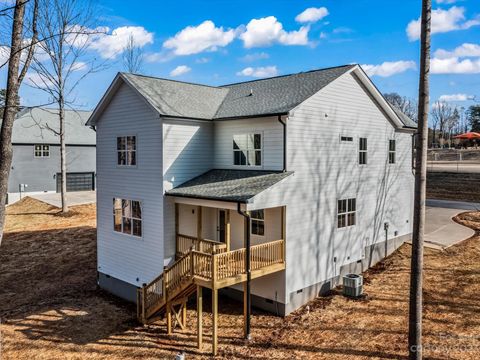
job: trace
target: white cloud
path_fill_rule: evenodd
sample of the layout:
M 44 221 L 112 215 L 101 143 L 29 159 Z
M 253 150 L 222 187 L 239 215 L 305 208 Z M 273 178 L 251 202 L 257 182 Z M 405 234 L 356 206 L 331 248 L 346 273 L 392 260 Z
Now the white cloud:
M 202 57 L 195 60 L 195 62 L 199 64 L 204 64 L 210 62 L 210 59 L 206 57 Z
M 243 76 L 260 78 L 276 76 L 278 74 L 278 70 L 276 66 L 268 66 L 266 67 L 248 67 L 239 72 L 236 73 L 237 76 Z
M 191 68 L 185 65 L 181 65 L 179 66 L 178 66 L 170 72 L 170 76 L 175 77 L 185 74 L 191 71 Z
M 39 73 L 33 72 L 31 73 L 27 73 L 25 77 L 25 80 L 27 84 L 33 87 L 39 88 L 41 89 L 45 89 L 49 88 L 54 87 L 54 85 L 52 81 L 44 76 L 40 75 Z
M 451 51 L 449 51 L 442 49 L 438 49 L 434 54 L 435 58 L 444 59 L 454 57 L 480 57 L 480 45 L 469 43 L 465 43 Z
M 436 9 L 432 11 L 432 19 L 431 30 L 432 34 L 437 33 L 443 33 L 458 30 L 463 30 L 471 28 L 471 27 L 480 25 L 480 18 L 477 18 L 465 21 L 465 8 L 454 6 L 447 10 L 441 9 Z M 421 19 L 419 18 L 416 20 L 412 20 L 408 25 L 406 29 L 407 34 L 410 41 L 418 40 L 420 37 L 420 27 Z
M 463 0 L 437 0 L 435 1 L 439 4 L 452 4 Z
M 258 52 L 260 53 L 254 53 L 245 55 L 245 56 L 240 59 L 241 60 L 245 62 L 251 62 L 259 60 L 267 59 L 270 57 L 268 53 L 262 52 Z
M 98 52 L 102 58 L 108 59 L 109 58 L 114 58 L 120 54 L 126 46 L 130 37 L 133 37 L 135 46 L 142 48 L 148 44 L 153 44 L 153 33 L 149 32 L 144 28 L 139 26 L 123 26 L 115 29 L 108 35 L 108 28 L 103 28 L 106 32 L 92 35 L 89 45 L 89 48 Z M 82 41 L 81 39 L 77 39 L 77 41 Z
M 87 69 L 87 63 L 80 61 L 76 61 L 78 62 L 73 63 L 71 67 L 71 70 L 74 71 L 81 71 Z
M 467 59 L 462 60 L 457 57 L 452 57 L 447 59 L 435 58 L 431 59 L 431 72 L 434 74 L 469 74 L 480 73 L 480 58 L 474 59 L 475 60 Z
M 283 25 L 273 16 L 263 18 L 257 19 L 253 19 L 246 25 L 246 31 L 241 34 L 240 37 L 243 41 L 246 48 L 260 47 L 265 46 L 270 46 L 276 43 L 284 45 L 308 45 L 308 38 L 309 26 L 302 26 L 298 31 L 290 31 L 288 32 L 283 29 Z
M 199 53 L 205 51 L 215 51 L 220 47 L 225 47 L 233 41 L 236 35 L 236 31 L 232 29 L 224 30 L 223 27 L 216 27 L 212 21 L 208 20 L 197 26 L 189 26 L 178 32 L 175 36 L 168 39 L 164 42 L 163 47 L 172 50 L 175 55 L 190 55 Z
M 458 93 L 460 94 L 441 95 L 439 98 L 439 101 L 444 101 L 448 102 L 455 101 L 464 101 L 473 100 L 475 96 L 471 95 L 463 94 Z
M 295 19 L 297 22 L 304 23 L 313 23 L 318 21 L 327 16 L 329 13 L 328 9 L 326 7 L 322 7 L 318 8 L 310 7 L 312 8 L 308 8 L 301 13 L 296 16 Z
M 377 65 L 368 65 L 370 64 L 361 65 L 362 67 L 369 76 L 375 76 L 388 77 L 397 74 L 402 73 L 408 70 L 416 69 L 416 63 L 413 61 L 397 61 L 395 62 L 385 62 L 381 64 Z

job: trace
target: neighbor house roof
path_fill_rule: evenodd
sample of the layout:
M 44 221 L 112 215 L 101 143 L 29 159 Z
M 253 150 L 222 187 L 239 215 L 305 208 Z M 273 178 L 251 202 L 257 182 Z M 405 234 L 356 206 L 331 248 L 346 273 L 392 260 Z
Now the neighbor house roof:
M 231 170 L 215 169 L 207 172 L 180 185 L 173 189 L 166 192 L 166 195 L 184 197 L 245 203 L 256 195 L 274 185 L 294 173 L 292 172 L 267 171 L 253 170 Z
M 383 97 L 360 67 L 354 64 L 316 70 L 226 85 L 217 87 L 183 82 L 140 75 L 124 73 L 119 73 L 94 111 L 88 122 L 89 125 L 95 125 L 98 118 L 105 108 L 122 81 L 126 83 L 144 99 L 151 108 L 161 116 L 190 119 L 217 120 L 234 118 L 255 117 L 286 114 L 329 84 L 344 74 L 354 72 L 377 100 L 381 106 L 397 127 L 412 127 L 410 122 L 393 111 Z
M 53 132 L 59 130 L 59 120 L 58 109 L 40 108 L 30 108 L 22 110 L 18 113 L 14 122 L 12 134 L 12 144 L 60 144 L 59 136 Z M 92 113 L 89 111 L 65 110 L 65 120 L 66 128 L 65 130 L 66 144 L 87 145 L 96 145 L 96 136 L 95 131 L 85 125 L 85 123 Z

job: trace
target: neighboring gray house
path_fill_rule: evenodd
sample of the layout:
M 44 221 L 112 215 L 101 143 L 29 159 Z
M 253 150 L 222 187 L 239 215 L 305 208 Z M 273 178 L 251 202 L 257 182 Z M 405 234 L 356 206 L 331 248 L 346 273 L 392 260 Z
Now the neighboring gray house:
M 246 245 L 250 239 L 253 305 L 282 314 L 287 314 L 334 286 L 343 272 L 362 272 L 398 247 L 411 236 L 414 177 L 412 171 L 412 138 L 416 124 L 394 112 L 359 65 L 344 66 L 215 87 L 122 73 L 118 74 L 87 123 L 97 128 L 97 227 L 99 285 L 120 296 L 135 301 L 139 287 L 139 314 L 143 321 L 163 309 L 171 312 L 168 302 L 195 289 L 186 287 L 194 285 L 219 290 L 240 298 L 246 278 L 245 267 Z
M 12 203 L 24 195 L 46 192 L 58 192 L 61 179 L 60 168 L 60 140 L 53 130 L 59 130 L 58 110 L 46 108 L 35 108 L 21 110 L 15 120 L 12 134 L 13 156 L 12 167 L 10 173 L 8 191 L 8 202 Z M 80 111 L 66 110 L 66 140 L 67 162 L 67 191 L 94 190 L 96 165 L 95 131 L 84 125 L 91 114 L 91 111 Z

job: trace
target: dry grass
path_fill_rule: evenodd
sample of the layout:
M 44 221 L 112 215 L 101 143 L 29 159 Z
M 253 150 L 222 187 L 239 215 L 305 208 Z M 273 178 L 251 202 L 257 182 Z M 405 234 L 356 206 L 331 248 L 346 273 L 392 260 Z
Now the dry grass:
M 428 172 L 427 177 L 427 198 L 432 199 L 441 199 L 474 202 L 480 202 L 480 173 L 464 173 L 442 172 Z
M 181 350 L 187 351 L 187 359 L 196 358 L 208 359 L 211 326 L 209 308 L 206 301 L 204 320 L 205 346 L 202 353 L 195 349 L 195 310 L 188 311 L 190 327 L 188 331 L 167 337 L 164 323 L 146 327 L 138 326 L 134 319 L 135 308 L 98 290 L 95 284 L 95 215 L 93 206 L 75 207 L 76 215 L 65 219 L 55 215 L 56 209 L 32 200 L 27 199 L 9 209 L 6 238 L 0 254 L 0 311 L 2 315 L 3 359 L 170 359 Z M 348 300 L 334 292 L 329 296 L 311 302 L 309 312 L 304 308 L 283 319 L 261 312 L 253 312 L 253 341 L 247 347 L 242 339 L 242 304 L 220 297 L 219 357 L 229 359 L 406 359 L 409 264 L 410 247 L 406 244 L 392 256 L 366 274 L 366 290 L 368 297 L 361 301 Z M 425 249 L 425 309 L 424 338 L 426 359 L 476 359 L 480 354 L 480 235 L 442 252 Z M 463 221 L 480 231 L 480 212 L 460 215 L 457 221 Z

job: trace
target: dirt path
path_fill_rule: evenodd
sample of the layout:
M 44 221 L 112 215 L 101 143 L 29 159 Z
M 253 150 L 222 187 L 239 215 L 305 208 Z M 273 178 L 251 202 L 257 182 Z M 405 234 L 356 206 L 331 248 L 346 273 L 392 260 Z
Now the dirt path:
M 136 308 L 96 289 L 95 222 L 94 207 L 90 205 L 75 207 L 75 216 L 64 218 L 55 214 L 56 209 L 30 199 L 26 199 L 8 209 L 7 232 L 0 253 L 0 299 L 2 360 L 17 359 L 170 359 L 181 350 L 187 351 L 187 359 L 199 358 L 209 359 L 211 322 L 208 305 L 204 314 L 205 347 L 201 353 L 195 347 L 196 338 L 195 310 L 188 310 L 189 328 L 186 332 L 177 332 L 171 337 L 166 336 L 164 323 L 147 327 L 138 326 L 134 318 Z M 410 246 L 405 245 L 392 256 L 366 274 L 367 299 L 362 301 L 348 300 L 336 294 L 312 301 L 309 312 L 304 308 L 283 319 L 255 310 L 252 324 L 253 340 L 248 347 L 241 338 L 243 322 L 241 304 L 224 298 L 220 298 L 219 337 L 219 358 L 234 359 L 406 359 L 409 263 Z M 478 231 L 476 236 L 443 252 L 426 249 L 425 304 L 424 342 L 426 346 L 425 356 L 429 359 L 476 359 L 480 354 L 480 237 Z M 480 213 L 458 217 L 480 232 Z

